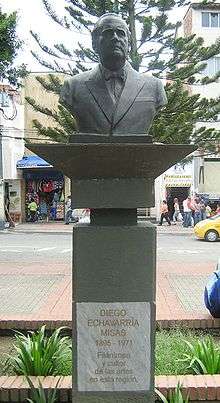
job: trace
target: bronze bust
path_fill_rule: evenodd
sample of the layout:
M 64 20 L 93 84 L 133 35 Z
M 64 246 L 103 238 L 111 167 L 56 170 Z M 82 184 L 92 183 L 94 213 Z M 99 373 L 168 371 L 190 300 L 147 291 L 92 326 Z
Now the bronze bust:
M 129 31 L 127 26 L 123 19 L 116 14 L 110 13 L 101 16 L 95 25 L 92 34 L 92 42 L 94 51 L 99 55 L 100 62 L 93 70 L 78 74 L 65 82 L 61 91 L 60 101 L 65 105 L 76 119 L 80 133 L 93 133 L 112 136 L 139 135 L 147 134 L 153 119 L 158 109 L 167 103 L 165 92 L 161 81 L 154 77 L 139 73 L 133 69 L 127 60 L 129 44 Z

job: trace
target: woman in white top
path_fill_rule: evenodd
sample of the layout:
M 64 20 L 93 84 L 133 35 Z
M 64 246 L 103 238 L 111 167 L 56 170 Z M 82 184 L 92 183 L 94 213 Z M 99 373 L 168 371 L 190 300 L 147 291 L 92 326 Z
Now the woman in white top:
M 178 222 L 180 213 L 180 209 L 179 205 L 178 198 L 174 198 L 174 209 L 173 220 L 174 222 Z

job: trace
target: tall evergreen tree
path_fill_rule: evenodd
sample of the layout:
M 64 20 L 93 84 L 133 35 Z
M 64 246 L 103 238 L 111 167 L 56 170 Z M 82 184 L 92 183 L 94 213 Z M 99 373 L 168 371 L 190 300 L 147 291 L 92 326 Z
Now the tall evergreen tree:
M 17 16 L 15 12 L 11 14 L 2 13 L 0 8 L 0 82 L 7 80 L 11 85 L 17 85 L 20 77 L 24 77 L 26 73 L 25 65 L 23 64 L 20 66 L 13 66 L 13 63 L 18 51 L 22 47 L 22 42 L 18 38 L 16 34 Z
M 129 27 L 131 35 L 130 54 L 130 61 L 134 69 L 144 72 L 149 72 L 160 78 L 167 79 L 166 89 L 168 100 L 167 106 L 162 109 L 154 121 L 150 131 L 153 136 L 154 140 L 169 143 L 188 143 L 193 142 L 200 145 L 206 144 L 213 144 L 214 140 L 220 139 L 220 132 L 213 129 L 207 129 L 205 125 L 195 131 L 195 125 L 197 121 L 211 122 L 216 120 L 220 109 L 220 97 L 213 99 L 202 98 L 199 94 L 190 95 L 189 85 L 197 85 L 199 90 L 199 86 L 213 82 L 220 76 L 220 72 L 213 77 L 205 77 L 201 73 L 204 69 L 208 59 L 220 53 L 220 41 L 208 47 L 204 46 L 204 40 L 193 35 L 183 38 L 176 35 L 181 22 L 173 23 L 170 17 L 178 8 L 187 5 L 189 0 L 71 0 L 66 0 L 65 13 L 63 17 L 58 16 L 48 0 L 42 0 L 47 12 L 60 27 L 67 29 L 72 37 L 76 31 L 82 33 L 82 42 L 86 34 L 90 35 L 95 19 L 108 11 L 120 14 L 126 21 Z M 48 47 L 39 37 L 37 33 L 31 32 L 41 51 L 50 58 L 45 60 L 40 53 L 32 52 L 34 57 L 44 66 L 54 73 L 47 75 L 47 79 L 37 78 L 46 91 L 59 93 L 61 86 L 61 81 L 55 73 L 63 73 L 70 76 L 92 67 L 92 63 L 98 62 L 97 55 L 83 43 L 79 43 L 77 49 L 70 49 L 61 43 L 57 43 L 52 47 Z M 75 120 L 63 106 L 60 104 L 56 112 L 37 104 L 33 98 L 28 98 L 28 102 L 37 110 L 53 118 L 57 124 L 57 128 L 43 127 L 36 119 L 33 124 L 40 134 L 43 134 L 56 141 L 65 141 L 71 133 L 76 130 Z

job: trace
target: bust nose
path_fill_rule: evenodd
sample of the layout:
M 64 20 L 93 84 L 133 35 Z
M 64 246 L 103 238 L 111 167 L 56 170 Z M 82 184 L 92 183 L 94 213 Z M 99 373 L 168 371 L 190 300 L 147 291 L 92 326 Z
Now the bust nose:
M 115 31 L 113 31 L 111 40 L 118 40 L 119 37 L 118 36 L 117 32 Z

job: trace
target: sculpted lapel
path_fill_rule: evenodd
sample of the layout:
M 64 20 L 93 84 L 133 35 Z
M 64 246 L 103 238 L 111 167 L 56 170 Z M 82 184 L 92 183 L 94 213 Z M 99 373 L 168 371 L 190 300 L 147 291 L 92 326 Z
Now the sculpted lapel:
M 106 87 L 105 82 L 99 68 L 99 66 L 97 66 L 92 73 L 90 78 L 87 82 L 86 80 L 86 85 L 88 89 L 92 95 L 94 99 L 102 111 L 109 122 L 110 123 L 112 123 L 112 119 L 115 106 L 111 97 Z
M 136 98 L 145 84 L 145 80 L 143 75 L 143 78 L 134 71 L 130 65 L 129 65 L 127 77 L 124 88 L 121 95 L 115 110 L 113 123 L 113 127 L 115 127 L 119 121 L 123 118 L 133 104 Z

